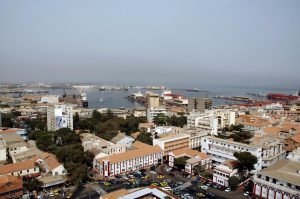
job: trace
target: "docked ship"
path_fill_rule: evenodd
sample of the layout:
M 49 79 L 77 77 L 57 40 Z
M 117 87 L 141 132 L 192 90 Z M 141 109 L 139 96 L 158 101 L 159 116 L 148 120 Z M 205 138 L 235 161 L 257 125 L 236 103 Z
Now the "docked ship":
M 88 108 L 88 102 L 87 98 L 86 93 L 81 93 L 81 103 L 82 107 L 87 108 Z

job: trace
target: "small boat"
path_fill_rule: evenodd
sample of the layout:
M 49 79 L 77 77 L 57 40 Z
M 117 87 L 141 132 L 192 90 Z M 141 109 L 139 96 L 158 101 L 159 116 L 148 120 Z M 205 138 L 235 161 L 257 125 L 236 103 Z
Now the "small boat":
M 99 102 L 103 102 L 104 100 L 102 96 L 99 100 Z

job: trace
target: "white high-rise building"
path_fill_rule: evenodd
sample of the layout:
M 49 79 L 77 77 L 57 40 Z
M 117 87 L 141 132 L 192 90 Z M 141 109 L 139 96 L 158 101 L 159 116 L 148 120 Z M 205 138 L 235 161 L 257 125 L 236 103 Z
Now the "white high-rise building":
M 47 127 L 48 131 L 55 131 L 62 128 L 71 128 L 69 129 L 73 130 L 73 109 L 72 105 L 60 104 L 56 104 L 58 105 L 49 106 L 47 109 Z

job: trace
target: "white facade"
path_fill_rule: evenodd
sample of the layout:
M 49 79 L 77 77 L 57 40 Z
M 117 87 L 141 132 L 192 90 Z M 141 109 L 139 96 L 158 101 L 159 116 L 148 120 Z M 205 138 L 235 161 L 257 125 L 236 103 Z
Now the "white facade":
M 188 129 L 185 131 L 185 135 L 186 134 L 190 135 L 189 142 L 189 148 L 194 149 L 200 148 L 201 146 L 201 138 L 210 134 L 210 131 L 209 130 L 197 129 Z
M 60 103 L 59 102 L 59 96 L 57 95 L 44 95 L 46 96 L 42 96 L 41 99 L 41 103 L 56 104 Z
M 47 125 L 48 131 L 55 131 L 61 128 L 71 128 L 69 129 L 73 130 L 73 107 L 70 105 L 63 104 L 59 105 L 54 105 L 47 108 Z
M 156 146 L 152 146 L 144 144 L 139 144 L 141 148 L 139 148 L 122 153 L 101 157 L 103 158 L 98 158 L 94 160 L 94 169 L 97 170 L 101 178 L 104 178 L 108 177 L 138 170 L 144 167 L 147 167 L 158 164 L 162 158 L 162 150 Z
M 60 165 L 56 167 L 57 168 L 52 169 L 51 173 L 52 171 L 52 175 L 55 175 L 53 176 L 58 175 L 66 175 L 67 173 L 67 172 L 63 165 Z
M 229 185 L 229 181 L 228 183 L 229 178 L 233 176 L 237 176 L 238 174 L 238 170 L 237 168 L 233 168 L 229 166 L 226 164 L 221 164 L 217 166 L 216 166 L 213 171 L 213 182 L 214 182 L 223 186 L 228 187 Z
M 215 164 L 216 165 L 220 164 L 228 160 L 235 160 L 237 159 L 233 156 L 234 152 L 248 152 L 252 154 L 253 156 L 257 157 L 258 162 L 255 166 L 255 170 L 261 170 L 262 166 L 262 159 L 261 154 L 262 150 L 261 148 L 252 146 L 238 142 L 222 139 L 211 136 L 206 136 L 201 138 L 201 152 L 208 154 Z
M 255 175 L 253 178 L 254 185 L 253 190 L 253 194 L 257 197 L 261 198 L 274 199 L 295 199 L 299 198 L 300 194 L 300 176 L 299 174 L 300 162 L 289 160 L 281 160 L 273 165 L 265 169 L 260 173 Z
M 6 142 L 4 140 L 0 140 L 0 162 L 6 161 L 7 157 L 6 146 Z
M 213 109 L 216 118 L 218 119 L 218 128 L 223 128 L 227 126 L 235 125 L 235 112 L 231 110 L 225 109 L 215 109 L 214 111 Z
M 187 117 L 187 127 L 190 128 L 194 127 L 203 129 L 208 130 L 210 130 L 211 135 L 217 135 L 218 127 L 218 120 L 215 116 L 213 111 L 209 110 L 206 110 L 204 113 L 194 112 L 195 111 L 191 112 L 190 113 Z
M 167 116 L 168 114 L 168 113 L 165 107 L 149 107 L 151 108 L 147 108 L 147 114 L 146 112 L 147 118 L 147 122 L 153 122 L 154 119 L 157 115 L 162 114 L 163 114 Z

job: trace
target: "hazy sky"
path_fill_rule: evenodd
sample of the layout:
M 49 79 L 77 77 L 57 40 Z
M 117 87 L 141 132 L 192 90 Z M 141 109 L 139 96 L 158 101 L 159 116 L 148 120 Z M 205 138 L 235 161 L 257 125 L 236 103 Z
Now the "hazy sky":
M 135 82 L 156 84 L 173 83 L 180 84 L 221 85 L 300 87 L 300 0 L 206 0 L 108 0 L 104 1 L 50 0 L 41 1 L 21 0 L 0 0 L 0 81 L 54 81 L 135 83 Z

